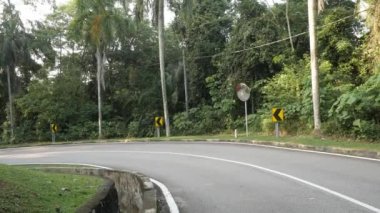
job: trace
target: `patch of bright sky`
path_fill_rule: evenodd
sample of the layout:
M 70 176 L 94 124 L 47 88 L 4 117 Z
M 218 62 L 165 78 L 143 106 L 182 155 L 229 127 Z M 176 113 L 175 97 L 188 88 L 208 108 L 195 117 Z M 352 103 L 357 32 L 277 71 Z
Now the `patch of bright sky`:
M 29 5 L 24 4 L 23 0 L 11 0 L 10 2 L 15 5 L 16 9 L 20 12 L 20 16 L 25 25 L 26 24 L 30 21 L 40 21 L 44 19 L 48 14 L 52 13 L 53 9 L 51 5 L 45 2 L 46 3 L 37 3 L 36 7 Z M 165 13 L 165 22 L 167 26 L 174 18 L 174 13 L 170 11 L 166 8 Z M 68 3 L 71 0 L 56 0 L 57 7 L 58 6 Z M 45 1 L 40 1 L 43 2 Z

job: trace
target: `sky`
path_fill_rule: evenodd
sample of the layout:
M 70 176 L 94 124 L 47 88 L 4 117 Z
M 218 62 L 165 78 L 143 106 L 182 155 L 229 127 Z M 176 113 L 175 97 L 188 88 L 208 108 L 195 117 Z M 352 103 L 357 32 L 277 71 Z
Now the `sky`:
M 25 5 L 22 0 L 10 0 L 11 3 L 15 5 L 17 10 L 20 11 L 20 16 L 25 25 L 29 21 L 43 20 L 46 16 L 47 15 L 52 12 L 52 7 L 48 4 L 47 3 L 43 4 L 40 3 L 35 7 L 29 5 Z M 174 13 L 173 13 L 167 9 L 165 11 L 165 22 L 167 26 L 174 18 Z M 68 0 L 56 0 L 57 5 L 59 6 L 68 2 L 70 1 Z
M 52 12 L 52 7 L 48 4 L 47 3 L 43 4 L 38 4 L 36 8 L 32 6 L 28 5 L 24 5 L 23 0 L 10 0 L 11 3 L 15 5 L 16 8 L 20 13 L 21 18 L 24 23 L 28 22 L 26 21 L 30 21 L 43 20 L 46 16 L 46 15 Z M 68 0 L 56 0 L 56 2 L 58 6 L 68 2 Z

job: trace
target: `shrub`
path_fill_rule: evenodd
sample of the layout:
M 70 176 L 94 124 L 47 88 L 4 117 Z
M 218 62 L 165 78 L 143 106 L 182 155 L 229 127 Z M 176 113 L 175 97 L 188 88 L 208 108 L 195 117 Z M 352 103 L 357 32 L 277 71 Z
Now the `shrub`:
M 357 137 L 362 138 L 379 139 L 380 113 L 380 74 L 376 74 L 370 78 L 363 84 L 348 92 L 340 96 L 329 111 L 331 118 L 336 120 L 336 123 L 343 129 L 354 134 Z
M 223 115 L 220 111 L 208 105 L 204 105 L 198 108 L 193 108 L 189 110 L 189 115 L 187 116 L 186 112 L 175 114 L 173 124 L 175 134 L 189 135 L 200 134 L 213 133 L 217 133 L 225 129 L 228 118 Z

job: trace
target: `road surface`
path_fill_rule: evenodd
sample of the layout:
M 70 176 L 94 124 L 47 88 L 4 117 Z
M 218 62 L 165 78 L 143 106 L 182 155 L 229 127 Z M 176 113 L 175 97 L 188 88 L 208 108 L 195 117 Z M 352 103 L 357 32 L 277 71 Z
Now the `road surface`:
M 203 143 L 177 142 L 169 143 L 156 143 L 127 143 L 63 145 L 0 150 L 0 163 L 12 164 L 35 163 L 77 163 L 92 164 L 119 169 L 138 171 L 165 184 L 173 195 L 182 213 L 204 213 L 299 212 L 380 212 L 380 161 L 324 154 L 261 146 L 225 143 Z

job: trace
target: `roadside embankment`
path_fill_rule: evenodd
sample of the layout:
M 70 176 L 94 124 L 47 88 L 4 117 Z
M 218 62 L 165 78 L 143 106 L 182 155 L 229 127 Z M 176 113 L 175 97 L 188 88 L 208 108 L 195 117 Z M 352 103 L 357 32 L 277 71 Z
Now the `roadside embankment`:
M 109 206 L 112 210 L 115 207 L 114 200 L 118 200 L 119 212 L 138 213 L 153 213 L 157 212 L 157 204 L 156 191 L 153 184 L 150 179 L 138 173 L 123 171 L 84 167 L 62 167 L 49 165 L 40 167 L 38 168 L 44 171 L 75 174 L 97 176 L 107 179 L 111 181 L 105 184 L 92 199 L 79 208 L 77 212 L 103 212 L 99 206 Z M 114 193 L 113 189 L 116 189 L 117 194 Z M 107 212 L 118 212 L 117 211 L 104 211 Z

